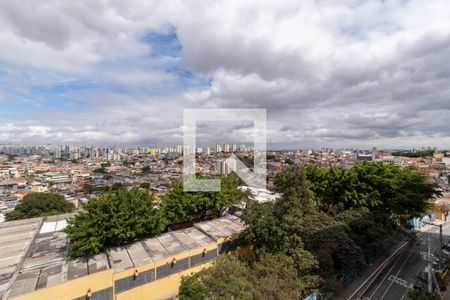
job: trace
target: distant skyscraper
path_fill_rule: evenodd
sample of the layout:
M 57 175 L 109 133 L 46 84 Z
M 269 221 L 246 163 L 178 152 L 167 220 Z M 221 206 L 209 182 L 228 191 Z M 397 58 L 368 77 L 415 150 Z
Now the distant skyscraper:
M 216 169 L 219 174 L 227 176 L 234 170 L 225 162 L 227 161 L 223 159 L 216 161 Z M 236 166 L 236 162 L 234 161 L 232 161 L 230 162 L 235 169 Z
M 177 149 L 176 152 L 180 154 L 184 153 L 183 152 L 183 146 L 181 145 L 177 145 Z

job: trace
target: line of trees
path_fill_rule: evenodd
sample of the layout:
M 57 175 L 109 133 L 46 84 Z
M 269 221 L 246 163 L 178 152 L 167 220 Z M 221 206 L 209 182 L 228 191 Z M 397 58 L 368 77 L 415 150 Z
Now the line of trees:
M 275 177 L 274 183 L 281 197 L 273 203 L 253 203 L 243 211 L 242 218 L 247 226 L 238 239 L 239 245 L 251 251 L 252 255 L 245 257 L 228 256 L 217 261 L 214 266 L 190 277 L 184 278 L 180 290 L 180 299 L 236 298 L 255 299 L 281 299 L 302 297 L 316 290 L 332 293 L 341 286 L 344 281 L 359 274 L 370 259 L 382 253 L 399 233 L 399 224 L 411 217 L 425 213 L 429 209 L 428 199 L 439 195 L 437 187 L 428 183 L 422 175 L 412 169 L 377 163 L 364 163 L 347 170 L 333 168 L 327 169 L 290 167 Z M 112 246 L 120 246 L 133 241 L 158 235 L 165 230 L 168 224 L 201 220 L 208 216 L 221 216 L 228 207 L 248 201 L 250 194 L 238 189 L 238 180 L 233 177 L 222 178 L 222 188 L 220 192 L 185 192 L 180 182 L 174 183 L 172 191 L 157 202 L 149 192 L 138 188 L 129 190 L 119 187 L 83 204 L 82 209 L 69 223 L 65 230 L 70 241 L 70 251 L 72 256 L 94 255 Z M 7 218 L 11 219 L 73 211 L 73 206 L 60 205 L 60 196 L 38 192 L 39 200 L 30 194 Z
M 123 245 L 136 240 L 151 237 L 164 232 L 169 224 L 198 220 L 203 219 L 206 215 L 220 216 L 227 207 L 243 202 L 249 197 L 249 193 L 238 189 L 238 180 L 228 177 L 221 180 L 222 188 L 220 192 L 185 192 L 181 182 L 174 183 L 171 192 L 163 197 L 160 203 L 155 201 L 154 197 L 146 191 L 135 188 L 128 190 L 124 188 L 114 189 L 82 205 L 82 210 L 74 218 L 70 219 L 65 230 L 70 241 L 70 251 L 72 256 L 94 255 L 103 251 L 109 247 Z
M 350 170 L 291 167 L 276 176 L 274 181 L 276 188 L 282 195 L 275 203 L 255 203 L 243 211 L 242 218 L 248 227 L 241 233 L 239 240 L 240 246 L 252 250 L 253 256 L 244 258 L 231 255 L 215 263 L 213 267 L 189 277 L 184 277 L 180 290 L 180 299 L 220 299 L 225 298 L 260 299 L 263 294 L 265 299 L 282 299 L 303 297 L 319 289 L 326 297 L 340 288 L 345 281 L 357 275 L 363 270 L 369 259 L 379 255 L 400 234 L 398 225 L 402 220 L 427 212 L 429 198 L 439 194 L 435 186 L 428 184 L 423 176 L 411 169 L 402 169 L 395 166 L 372 163 L 363 163 Z M 252 278 L 269 262 L 275 268 L 265 267 L 266 273 L 259 275 L 263 284 L 254 284 Z M 229 270 L 234 267 L 240 270 L 236 273 Z M 282 283 L 277 282 L 281 278 L 285 278 Z M 284 290 L 280 294 L 280 286 Z
M 406 151 L 397 151 L 390 153 L 394 156 L 401 156 L 413 158 L 426 157 L 428 157 L 433 156 L 434 152 L 434 150 L 421 150 L 419 151 L 414 152 Z

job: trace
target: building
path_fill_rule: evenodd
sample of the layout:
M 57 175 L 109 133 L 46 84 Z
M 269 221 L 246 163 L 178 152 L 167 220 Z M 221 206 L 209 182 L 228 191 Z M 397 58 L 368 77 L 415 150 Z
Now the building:
M 357 156 L 357 160 L 360 161 L 372 161 L 373 159 L 373 155 L 371 154 L 362 153 L 358 153 Z
M 427 177 L 430 175 L 430 166 L 429 164 L 419 163 L 417 166 L 417 170 L 423 175 Z
M 17 191 L 18 187 L 18 184 L 14 181 L 9 180 L 5 181 L 0 181 L 0 192 L 12 192 Z
M 217 160 L 216 165 L 217 174 L 218 173 L 221 175 L 229 175 L 233 170 L 233 168 L 236 169 L 236 161 L 234 160 L 230 160 L 220 159 L 222 160 Z M 233 167 L 230 167 L 230 163 L 231 165 Z
M 31 190 L 34 192 L 47 192 L 48 190 L 48 189 L 47 185 L 39 184 L 33 184 Z
M 69 178 L 68 174 L 62 173 L 51 172 L 47 172 L 42 174 L 41 174 L 37 177 L 39 177 L 48 182 L 50 181 L 53 182 L 58 183 L 67 182 L 71 182 L 71 180 Z
M 128 299 L 167 299 L 177 295 L 182 276 L 197 272 L 206 267 L 220 254 L 228 251 L 233 245 L 233 241 L 245 227 L 238 217 L 229 214 L 221 218 L 199 223 L 189 228 L 168 232 L 156 237 L 132 243 L 122 247 L 116 247 L 95 256 L 87 258 L 69 259 L 67 255 L 67 241 L 65 233 L 60 231 L 65 227 L 67 218 L 71 215 L 61 215 L 44 218 L 38 218 L 0 223 L 0 252 L 3 256 L 0 260 L 0 299 L 34 300 L 91 299 L 119 300 Z

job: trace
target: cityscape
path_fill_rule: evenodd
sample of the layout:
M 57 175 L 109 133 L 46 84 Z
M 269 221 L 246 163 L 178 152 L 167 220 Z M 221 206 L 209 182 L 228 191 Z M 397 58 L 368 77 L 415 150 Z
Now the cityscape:
M 450 15 L 450 2 L 438 0 L 336 1 L 255 1 L 224 1 L 29 0 L 25 1 L 0 1 L 0 248 L 0 300 L 229 300 L 450 300 Z

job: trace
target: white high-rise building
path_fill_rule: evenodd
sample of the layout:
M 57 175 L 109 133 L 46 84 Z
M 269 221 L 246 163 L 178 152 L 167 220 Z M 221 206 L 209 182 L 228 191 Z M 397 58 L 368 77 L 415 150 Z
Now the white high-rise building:
M 230 161 L 227 163 L 226 164 L 226 160 L 218 160 L 216 163 L 216 168 L 218 173 L 226 176 L 232 172 L 233 170 L 234 169 L 229 166 L 230 163 L 235 169 L 236 167 L 236 162 L 234 161 Z
M 181 145 L 177 145 L 176 152 L 180 154 L 184 153 L 183 152 L 183 146 Z

